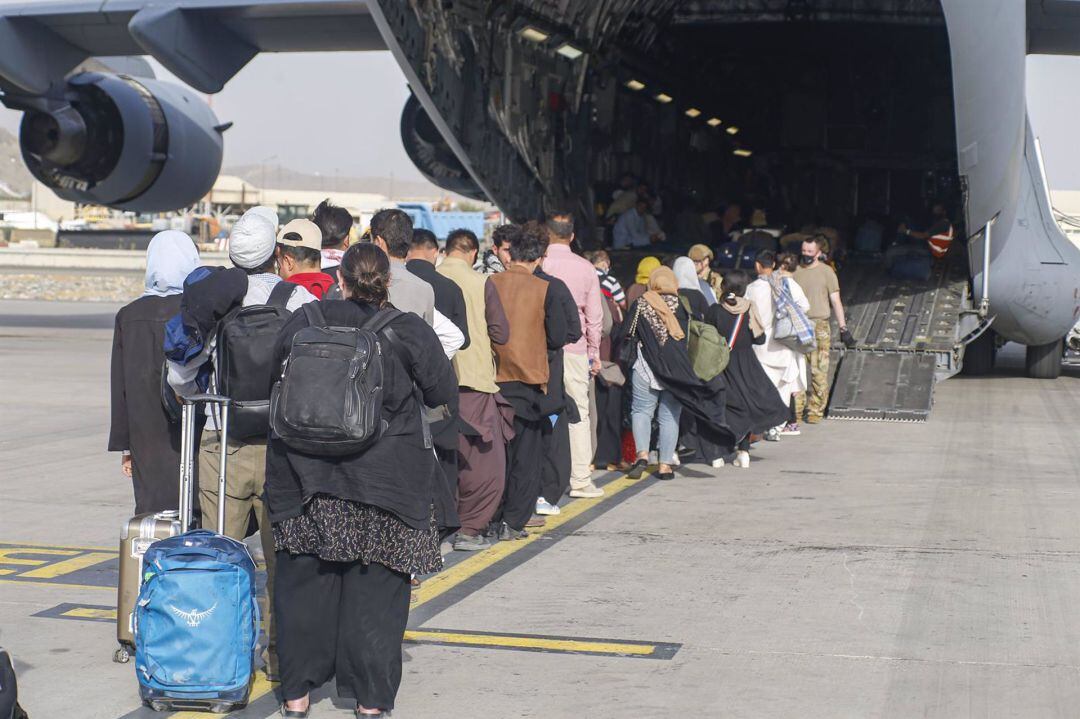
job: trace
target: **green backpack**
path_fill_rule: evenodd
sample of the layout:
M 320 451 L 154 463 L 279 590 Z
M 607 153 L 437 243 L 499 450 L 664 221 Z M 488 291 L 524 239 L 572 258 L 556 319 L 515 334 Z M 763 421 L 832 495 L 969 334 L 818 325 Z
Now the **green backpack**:
M 725 370 L 729 362 L 730 349 L 727 341 L 713 325 L 693 318 L 687 298 L 680 296 L 679 301 L 689 317 L 687 337 L 688 352 L 695 374 L 704 381 L 709 382 Z

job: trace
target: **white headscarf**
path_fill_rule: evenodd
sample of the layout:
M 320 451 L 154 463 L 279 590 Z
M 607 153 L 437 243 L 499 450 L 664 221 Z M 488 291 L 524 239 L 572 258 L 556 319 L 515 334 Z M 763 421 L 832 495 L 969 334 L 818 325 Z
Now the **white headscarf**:
M 672 268 L 677 280 L 679 289 L 694 290 L 701 291 L 693 261 L 689 257 L 683 256 L 679 256 L 675 261 Z
M 189 274 L 200 265 L 198 251 L 192 239 L 185 233 L 173 230 L 157 233 L 149 243 L 147 250 L 144 296 L 153 296 L 164 297 L 182 293 L 184 281 Z

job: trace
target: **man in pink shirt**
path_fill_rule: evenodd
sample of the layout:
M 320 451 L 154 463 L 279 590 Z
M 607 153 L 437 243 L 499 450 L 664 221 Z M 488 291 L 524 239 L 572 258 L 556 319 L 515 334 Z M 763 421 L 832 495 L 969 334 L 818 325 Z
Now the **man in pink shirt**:
M 562 210 L 549 213 L 546 222 L 550 243 L 543 265 L 544 272 L 560 279 L 569 289 L 576 303 L 582 328 L 582 336 L 577 342 L 564 346 L 564 381 L 566 393 L 577 406 L 581 421 L 569 425 L 571 458 L 570 497 L 597 498 L 605 493 L 592 482 L 590 467 L 593 454 L 589 394 L 592 377 L 600 370 L 599 349 L 602 326 L 602 296 L 597 275 L 590 262 L 572 252 L 570 246 L 574 236 L 573 218 L 571 213 Z

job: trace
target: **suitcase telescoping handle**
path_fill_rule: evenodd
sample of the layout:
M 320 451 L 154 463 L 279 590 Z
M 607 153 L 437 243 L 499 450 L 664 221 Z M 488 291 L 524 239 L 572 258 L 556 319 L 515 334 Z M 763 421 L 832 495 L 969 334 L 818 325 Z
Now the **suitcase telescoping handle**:
M 186 533 L 190 528 L 193 511 L 195 425 L 195 411 L 199 404 L 215 404 L 221 407 L 221 456 L 219 464 L 217 518 L 217 532 L 223 535 L 225 530 L 225 508 L 226 488 L 227 436 L 230 398 L 212 394 L 196 394 L 181 398 L 183 404 L 182 411 L 180 511 L 181 517 L 181 531 Z

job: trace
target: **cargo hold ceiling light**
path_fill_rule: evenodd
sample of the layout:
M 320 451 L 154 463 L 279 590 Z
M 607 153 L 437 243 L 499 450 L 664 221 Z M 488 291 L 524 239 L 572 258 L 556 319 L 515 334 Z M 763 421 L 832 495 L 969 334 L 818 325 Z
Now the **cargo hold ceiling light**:
M 685 113 L 686 116 L 692 118 L 697 118 L 702 114 L 700 110 L 696 108 L 691 107 L 686 110 Z
M 739 148 L 734 150 L 733 154 L 740 157 L 749 157 L 752 155 L 752 151 L 748 149 Z
M 735 135 L 739 132 L 739 128 L 736 126 L 730 126 L 726 128 L 727 135 L 728 134 L 733 136 Z
M 570 60 L 575 60 L 583 55 L 584 51 L 569 43 L 563 43 L 556 48 L 555 52 L 560 55 Z
M 707 120 L 706 124 L 709 126 L 714 128 L 719 126 L 723 123 L 719 118 L 715 117 L 711 117 L 711 118 Z
M 660 92 L 653 97 L 658 102 L 662 104 L 667 104 L 672 102 L 674 98 L 667 94 L 662 92 Z
M 531 25 L 524 25 L 519 32 L 520 37 L 535 43 L 541 43 L 547 40 L 550 35 Z
M 635 79 L 631 79 L 625 82 L 625 86 L 629 89 L 636 92 L 645 89 L 646 85 L 643 83 Z

